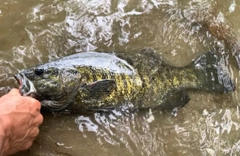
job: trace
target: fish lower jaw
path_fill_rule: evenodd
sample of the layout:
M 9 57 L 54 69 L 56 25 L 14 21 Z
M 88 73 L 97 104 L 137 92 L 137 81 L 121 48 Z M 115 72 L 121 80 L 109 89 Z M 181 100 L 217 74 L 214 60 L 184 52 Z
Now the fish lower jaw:
M 18 74 L 14 75 L 14 77 L 15 79 L 19 85 L 19 89 L 21 89 L 23 87 L 22 76 L 19 74 Z
M 22 96 L 29 96 L 34 98 L 36 94 L 36 91 L 33 89 L 29 89 L 31 88 L 21 85 L 23 86 L 19 86 L 19 89 Z
M 29 96 L 33 97 L 33 93 L 34 94 L 36 93 L 30 91 L 26 93 L 23 93 L 23 96 Z

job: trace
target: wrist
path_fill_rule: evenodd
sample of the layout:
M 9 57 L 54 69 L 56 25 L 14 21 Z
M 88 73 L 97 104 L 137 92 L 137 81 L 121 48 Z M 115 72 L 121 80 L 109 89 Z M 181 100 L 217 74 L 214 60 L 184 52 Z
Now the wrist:
M 0 155 L 4 155 L 2 156 L 6 155 L 7 152 L 9 148 L 9 142 L 10 132 L 8 126 L 9 123 L 7 119 L 2 119 L 4 118 L 3 116 L 5 115 L 1 116 L 0 117 Z
M 5 154 L 7 149 L 5 148 L 7 148 L 6 145 L 7 142 L 5 133 L 4 129 L 0 123 L 0 155 L 7 155 Z

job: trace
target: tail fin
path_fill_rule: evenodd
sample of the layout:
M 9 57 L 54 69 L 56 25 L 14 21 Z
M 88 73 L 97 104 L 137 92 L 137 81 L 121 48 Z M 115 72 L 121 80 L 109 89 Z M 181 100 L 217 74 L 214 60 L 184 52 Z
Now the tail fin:
M 229 70 L 225 63 L 224 58 L 219 59 L 218 56 L 210 52 L 209 52 L 205 54 L 204 54 L 195 60 L 193 62 L 191 66 L 195 66 L 194 67 L 199 77 L 199 82 L 202 90 L 206 90 L 212 92 L 225 93 L 230 92 L 235 90 L 235 87 L 232 80 L 231 79 L 230 75 Z

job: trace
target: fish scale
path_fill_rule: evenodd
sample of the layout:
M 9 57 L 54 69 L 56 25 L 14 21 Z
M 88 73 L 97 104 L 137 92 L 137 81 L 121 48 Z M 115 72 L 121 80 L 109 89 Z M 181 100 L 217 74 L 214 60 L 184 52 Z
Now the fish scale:
M 110 108 L 116 107 L 122 104 L 130 103 L 137 108 L 160 108 L 164 110 L 172 110 L 183 107 L 190 100 L 185 91 L 196 90 L 201 90 L 216 93 L 226 93 L 234 91 L 235 87 L 231 79 L 229 72 L 223 62 L 213 53 L 209 52 L 202 55 L 192 61 L 189 65 L 182 67 L 174 67 L 165 63 L 162 59 L 160 55 L 149 49 L 145 49 L 135 54 L 131 53 L 118 53 L 114 54 L 94 52 L 87 52 L 79 53 L 64 57 L 60 59 L 27 69 L 21 71 L 14 76 L 18 81 L 20 85 L 20 92 L 24 95 L 33 97 L 41 101 L 43 107 L 52 112 L 61 111 L 67 109 L 73 112 L 77 112 Z
M 108 69 L 101 69 L 90 67 L 79 67 L 78 70 L 81 74 L 82 75 L 87 77 L 87 81 L 84 83 L 88 84 L 92 82 L 106 79 L 110 79 L 115 81 L 117 85 L 115 91 L 114 91 L 109 95 L 103 99 L 102 100 L 103 102 L 100 101 L 100 103 L 106 103 L 105 106 L 112 106 L 113 102 L 112 103 L 109 101 L 113 101 L 113 99 L 117 99 L 115 101 L 121 97 L 124 99 L 129 99 L 130 97 L 134 97 L 142 86 L 141 85 L 141 80 L 139 83 L 140 78 L 136 75 L 132 76 L 133 75 L 128 75 L 110 72 Z M 81 95 L 79 92 L 80 98 L 81 100 Z M 134 76 L 136 77 L 138 78 L 134 78 Z

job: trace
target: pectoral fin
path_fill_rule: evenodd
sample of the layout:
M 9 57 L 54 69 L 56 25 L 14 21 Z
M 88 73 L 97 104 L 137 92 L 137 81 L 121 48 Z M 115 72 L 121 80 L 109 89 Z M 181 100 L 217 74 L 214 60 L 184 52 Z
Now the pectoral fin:
M 82 94 L 84 94 L 83 98 L 84 97 L 87 98 L 99 99 L 107 96 L 111 94 L 116 88 L 116 84 L 115 80 L 109 80 L 105 79 L 107 80 L 102 80 L 93 82 L 88 84 L 82 85 L 80 88 Z

